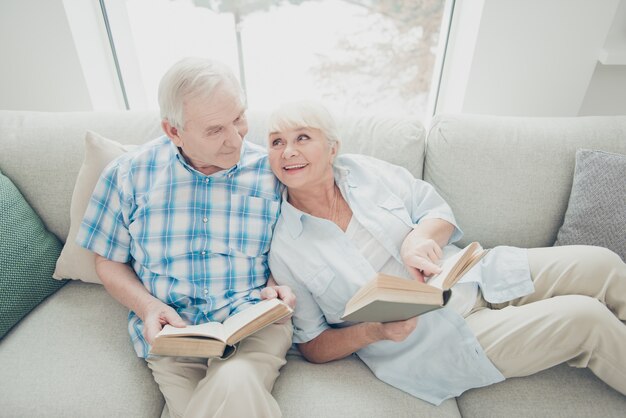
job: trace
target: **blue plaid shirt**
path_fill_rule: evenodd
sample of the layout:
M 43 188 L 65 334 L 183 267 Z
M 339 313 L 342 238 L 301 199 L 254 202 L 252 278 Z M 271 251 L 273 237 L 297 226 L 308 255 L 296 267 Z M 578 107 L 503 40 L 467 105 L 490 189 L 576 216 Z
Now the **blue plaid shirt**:
M 207 176 L 193 169 L 184 159 L 174 144 L 164 135 L 118 158 L 105 169 L 93 193 L 76 240 L 78 244 L 113 261 L 131 264 L 138 277 L 151 294 L 174 308 L 189 325 L 211 321 L 221 321 L 257 302 L 269 275 L 267 256 L 274 226 L 280 211 L 281 186 L 270 170 L 265 151 L 260 147 L 244 141 L 239 163 L 230 169 Z M 132 310 L 129 315 L 129 332 L 138 356 L 146 358 L 150 347 L 143 337 L 143 322 Z

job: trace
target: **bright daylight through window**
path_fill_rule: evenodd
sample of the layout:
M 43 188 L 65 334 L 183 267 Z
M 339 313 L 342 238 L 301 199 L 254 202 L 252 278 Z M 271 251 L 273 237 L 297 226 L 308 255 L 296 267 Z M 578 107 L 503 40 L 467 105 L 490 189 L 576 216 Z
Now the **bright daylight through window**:
M 445 0 L 105 0 L 105 4 L 122 76 L 131 109 L 157 109 L 156 95 L 158 82 L 165 70 L 179 58 L 190 55 L 216 58 L 230 65 L 239 76 L 245 88 L 250 109 L 268 110 L 285 101 L 308 98 L 319 99 L 337 112 L 412 115 L 425 118 L 429 111 L 429 95 L 437 75 L 435 64 L 440 53 Z

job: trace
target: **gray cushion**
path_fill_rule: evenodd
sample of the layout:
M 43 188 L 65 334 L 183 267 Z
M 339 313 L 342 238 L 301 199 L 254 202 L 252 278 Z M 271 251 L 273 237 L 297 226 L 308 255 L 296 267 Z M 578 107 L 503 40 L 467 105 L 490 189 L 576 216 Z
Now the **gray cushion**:
M 0 314 L 0 338 L 44 299 L 66 284 L 52 279 L 52 273 L 61 249 L 61 245 L 57 238 L 46 230 L 41 220 L 25 200 L 11 180 L 0 172 Z
M 577 151 L 575 170 L 572 188 L 564 221 L 558 233 L 555 245 L 564 245 L 585 244 L 606 247 L 617 253 L 626 262 L 626 155 L 582 149 Z

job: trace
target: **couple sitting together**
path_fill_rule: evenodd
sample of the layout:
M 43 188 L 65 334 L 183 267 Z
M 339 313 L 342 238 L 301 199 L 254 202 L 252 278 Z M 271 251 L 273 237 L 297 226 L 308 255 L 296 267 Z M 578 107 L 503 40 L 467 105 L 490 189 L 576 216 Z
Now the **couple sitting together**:
M 339 155 L 340 139 L 331 114 L 318 103 L 301 102 L 284 105 L 270 116 L 267 150 L 244 141 L 248 128 L 242 91 L 234 75 L 222 63 L 190 57 L 177 63 L 164 75 L 159 87 L 159 101 L 164 135 L 118 158 L 104 170 L 87 209 L 77 241 L 96 254 L 96 270 L 108 292 L 130 310 L 128 327 L 137 355 L 146 359 L 173 417 L 280 417 L 280 407 L 270 393 L 292 341 L 308 361 L 321 364 L 356 353 L 380 380 L 436 405 L 467 390 L 496 383 L 508 377 L 529 375 L 563 362 L 590 369 L 614 389 L 626 395 L 626 265 L 616 254 L 604 248 L 581 246 L 528 249 L 496 246 L 456 285 L 447 307 L 405 321 L 348 323 L 340 319 L 347 300 L 378 272 L 420 281 L 440 271 L 439 263 L 459 250 L 452 244 L 463 235 L 448 205 L 428 183 L 414 178 L 406 169 L 363 155 Z M 150 356 L 150 345 L 165 323 L 176 327 L 223 320 L 266 298 L 278 297 L 295 309 L 291 321 L 270 325 L 240 342 L 237 352 L 227 359 Z

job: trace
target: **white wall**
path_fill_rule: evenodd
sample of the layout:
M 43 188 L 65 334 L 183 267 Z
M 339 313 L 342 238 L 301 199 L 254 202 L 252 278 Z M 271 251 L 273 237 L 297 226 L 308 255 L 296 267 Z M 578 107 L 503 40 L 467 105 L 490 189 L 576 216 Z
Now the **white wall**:
M 0 5 L 0 54 L 2 61 L 0 68 L 0 109 L 25 110 L 50 110 L 54 111 L 77 110 L 91 110 L 91 103 L 63 5 L 62 0 L 1 0 Z
M 598 63 L 586 94 L 584 101 L 580 110 L 579 115 L 583 116 L 602 115 L 626 115 L 626 65 L 605 65 Z
M 118 86 L 102 20 L 98 12 L 98 0 L 1 0 L 0 5 L 0 54 L 2 61 L 0 68 L 0 109 L 47 111 L 85 111 L 123 108 L 123 100 Z
M 605 43 L 600 53 L 600 62 L 596 65 L 595 70 L 579 113 L 581 115 L 601 115 L 626 114 L 626 0 L 622 0 L 615 16 L 612 26 Z
M 619 88 L 607 89 L 606 84 L 626 85 L 626 77 L 623 71 L 604 71 L 596 68 L 608 35 L 616 20 L 617 11 L 625 0 L 484 0 L 458 0 L 452 26 L 451 41 L 445 65 L 437 113 L 457 112 L 524 116 L 575 116 L 581 113 L 584 104 L 585 111 L 600 114 L 619 114 L 624 100 Z M 598 101 L 607 93 L 609 98 L 599 108 Z M 593 91 L 586 98 L 590 86 Z

